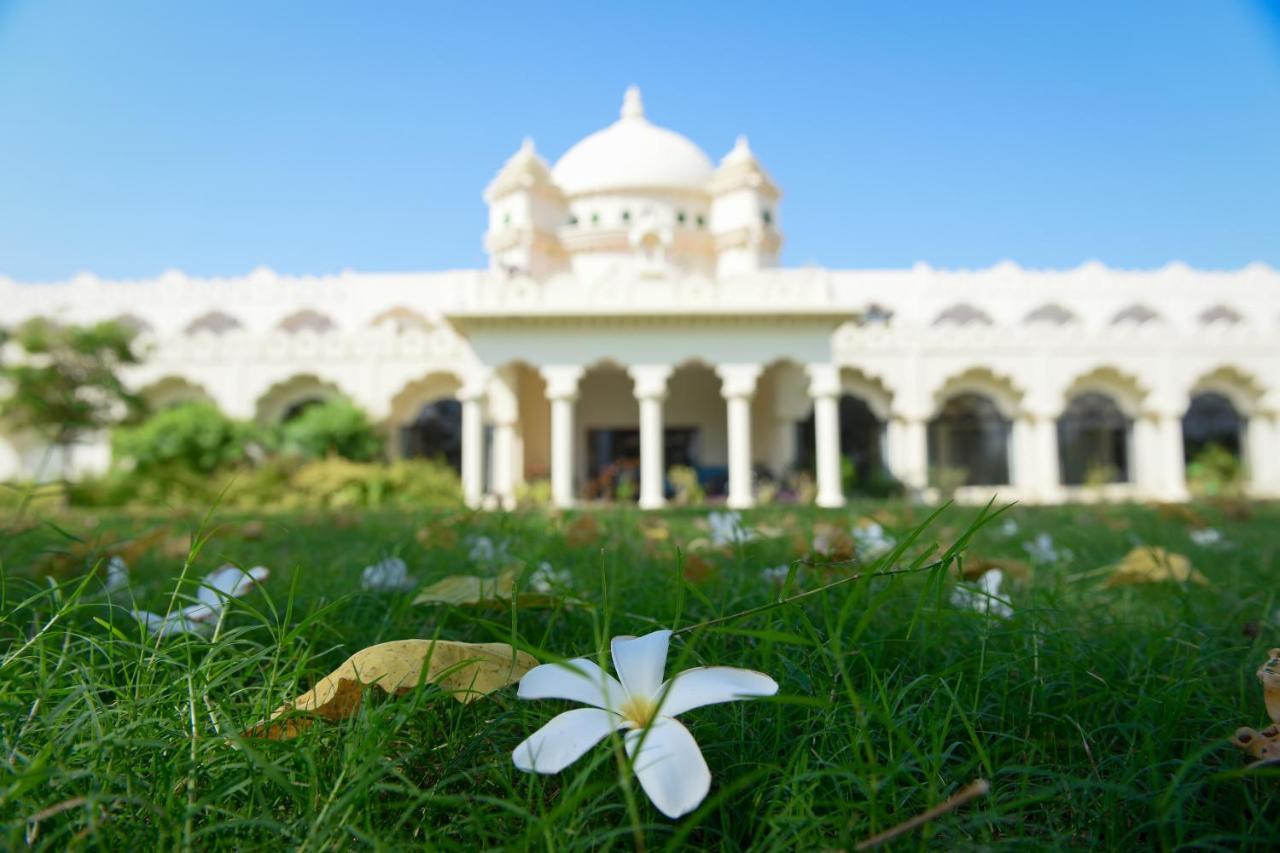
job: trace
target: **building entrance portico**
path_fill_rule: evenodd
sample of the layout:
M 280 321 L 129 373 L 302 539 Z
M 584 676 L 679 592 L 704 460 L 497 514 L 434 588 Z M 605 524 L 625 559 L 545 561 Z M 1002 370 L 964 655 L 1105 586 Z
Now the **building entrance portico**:
M 552 499 L 557 506 L 634 495 L 643 508 L 661 507 L 668 497 L 667 472 L 673 464 L 692 467 L 713 495 L 721 489 L 728 506 L 743 507 L 754 505 L 754 471 L 766 470 L 782 476 L 795 464 L 794 425 L 814 411 L 814 443 L 820 503 L 834 506 L 843 502 L 839 477 L 839 373 L 830 362 L 829 341 L 836 326 L 852 318 L 848 312 L 785 310 L 768 317 L 758 310 L 727 315 L 722 304 L 714 315 L 686 316 L 652 312 L 643 318 L 604 310 L 519 317 L 493 310 L 460 311 L 449 318 L 470 343 L 481 363 L 503 365 L 519 360 L 543 377 L 548 408 L 548 424 L 521 424 L 521 432 L 545 435 Z M 513 468 L 512 461 L 493 459 L 488 466 L 495 471 Z M 500 496 L 511 491 L 496 481 L 489 488 Z M 478 494 L 484 487 L 463 482 L 468 495 Z M 526 442 L 525 457 L 538 455 Z M 528 411 L 524 400 L 516 401 L 518 411 Z M 463 445 L 473 433 L 463 428 Z M 510 452 L 494 443 L 494 453 Z

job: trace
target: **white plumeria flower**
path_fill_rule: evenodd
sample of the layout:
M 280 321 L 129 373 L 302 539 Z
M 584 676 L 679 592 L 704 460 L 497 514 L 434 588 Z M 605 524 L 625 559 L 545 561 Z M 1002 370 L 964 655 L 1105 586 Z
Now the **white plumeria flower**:
M 541 594 L 550 594 L 559 589 L 564 589 L 570 586 L 572 581 L 571 574 L 566 570 L 555 570 L 550 562 L 542 561 L 529 577 L 529 586 L 535 592 Z
M 119 556 L 112 556 L 108 562 L 105 583 L 105 590 L 109 593 L 118 591 L 127 587 L 129 582 L 129 569 L 124 559 Z
M 951 603 L 957 607 L 974 610 L 1007 619 L 1013 615 L 1013 609 L 1007 601 L 999 597 L 1000 586 L 1003 580 L 1003 572 L 999 569 L 991 569 L 984 573 L 972 584 L 960 584 L 955 587 L 951 596 Z
M 205 577 L 197 594 L 198 603 L 163 616 L 147 611 L 133 611 L 133 615 L 152 633 L 162 637 L 178 633 L 208 633 L 230 599 L 242 597 L 254 587 L 267 579 L 270 573 L 267 568 L 260 566 L 245 570 L 229 564 L 221 567 Z
M 893 549 L 896 544 L 896 540 L 886 532 L 878 522 L 871 522 L 854 527 L 851 532 L 857 549 L 865 558 L 875 558 Z
M 1193 543 L 1199 546 L 1211 546 L 1223 543 L 1223 537 L 1220 531 L 1214 528 L 1201 528 L 1190 531 L 1189 535 Z
M 773 585 L 780 586 L 784 584 L 790 572 L 791 567 L 787 564 L 771 567 L 761 570 L 761 576 L 762 580 Z
M 709 791 L 711 774 L 693 736 L 675 717 L 691 709 L 707 705 L 775 694 L 779 685 L 763 673 L 732 667 L 694 667 L 663 681 L 671 630 L 659 630 L 641 637 L 622 636 L 612 639 L 611 649 L 617 680 L 587 658 L 537 666 L 521 679 L 517 696 L 526 699 L 566 699 L 592 706 L 562 712 L 514 749 L 513 762 L 521 771 L 554 774 L 566 768 L 612 732 L 625 729 L 624 744 L 642 788 L 659 811 L 673 819 L 696 809 Z
M 755 532 L 743 525 L 740 512 L 711 512 L 707 518 L 711 543 L 715 547 L 746 542 L 755 538 Z
M 1033 541 L 1023 543 L 1024 549 L 1035 563 L 1053 564 L 1070 560 L 1073 553 L 1068 549 L 1057 550 L 1049 533 L 1039 533 Z
M 416 582 L 407 572 L 407 566 L 404 560 L 398 557 L 391 557 L 365 567 L 362 572 L 361 579 L 361 587 L 366 590 L 377 591 L 398 591 L 412 588 Z
M 464 540 L 464 544 L 468 549 L 468 556 L 471 561 L 482 563 L 504 563 L 510 561 L 509 542 L 504 540 L 496 542 L 491 537 L 473 534 L 468 536 Z

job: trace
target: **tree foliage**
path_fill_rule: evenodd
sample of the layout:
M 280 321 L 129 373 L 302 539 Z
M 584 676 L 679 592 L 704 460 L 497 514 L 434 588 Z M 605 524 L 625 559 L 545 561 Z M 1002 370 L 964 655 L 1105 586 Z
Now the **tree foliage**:
M 83 435 L 132 418 L 142 410 L 141 399 L 122 384 L 120 369 L 140 362 L 132 346 L 134 332 L 111 321 L 87 326 L 65 325 L 34 318 L 8 333 L 18 352 L 0 364 L 0 419 L 8 429 L 34 431 L 55 444 L 68 445 Z
M 357 462 L 375 461 L 382 457 L 384 445 L 383 437 L 363 410 L 344 398 L 336 398 L 309 406 L 294 418 L 280 427 L 280 442 L 282 450 L 300 455 L 308 459 L 319 459 L 334 455 Z
M 155 474 L 179 469 L 202 474 L 211 474 L 223 467 L 235 465 L 243 461 L 247 450 L 258 438 L 258 429 L 252 424 L 235 420 L 224 414 L 212 402 L 196 401 L 181 404 L 158 412 L 135 426 L 118 428 L 113 436 L 113 453 L 117 460 L 128 460 L 139 474 Z

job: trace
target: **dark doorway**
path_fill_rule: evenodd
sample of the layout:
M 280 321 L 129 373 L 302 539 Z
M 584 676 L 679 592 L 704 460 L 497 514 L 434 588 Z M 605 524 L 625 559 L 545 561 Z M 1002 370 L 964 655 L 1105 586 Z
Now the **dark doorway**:
M 1111 398 L 1099 393 L 1085 393 L 1073 398 L 1057 423 L 1059 458 L 1062 484 L 1068 485 L 1100 484 L 1107 482 L 1129 482 L 1129 442 L 1131 423 Z
M 421 408 L 413 421 L 402 426 L 400 431 L 401 449 L 403 458 L 430 458 L 441 459 L 457 472 L 461 469 L 461 405 L 456 399 L 446 398 L 428 403 Z
M 1246 422 L 1233 403 L 1226 397 L 1218 393 L 1206 392 L 1193 395 L 1189 408 L 1182 419 L 1184 460 L 1190 462 L 1212 444 L 1228 450 L 1237 460 L 1242 458 L 1242 438 Z
M 587 431 L 587 475 L 586 498 L 611 499 L 619 496 L 619 489 L 630 500 L 638 496 L 640 453 L 639 429 L 630 428 L 594 428 Z M 673 427 L 664 430 L 664 467 L 687 466 L 697 468 L 697 428 Z
M 882 449 L 883 422 L 876 417 L 867 403 L 861 397 L 845 394 L 839 399 L 840 436 L 840 452 L 843 459 L 853 467 L 853 490 L 861 492 L 867 490 L 884 472 Z M 807 418 L 796 423 L 796 469 L 812 473 L 816 469 L 815 456 L 815 418 L 812 410 Z
M 1009 442 L 1012 423 L 1001 414 L 991 398 L 975 393 L 963 393 L 949 399 L 938 414 L 928 423 L 928 456 L 931 469 L 946 469 L 964 472 L 963 485 L 1003 485 L 1009 483 Z

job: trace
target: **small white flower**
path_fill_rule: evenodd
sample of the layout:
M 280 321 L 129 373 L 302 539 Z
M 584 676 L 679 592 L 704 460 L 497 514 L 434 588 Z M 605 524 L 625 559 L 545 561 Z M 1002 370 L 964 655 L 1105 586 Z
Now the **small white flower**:
M 513 750 L 514 765 L 522 771 L 554 774 L 566 768 L 612 732 L 625 729 L 624 744 L 642 788 L 659 811 L 673 819 L 696 809 L 708 793 L 712 776 L 693 736 L 675 717 L 688 710 L 706 705 L 776 694 L 778 686 L 771 677 L 751 670 L 728 667 L 695 667 L 663 681 L 671 630 L 659 630 L 641 637 L 614 637 L 610 649 L 619 678 L 615 678 L 586 658 L 535 667 L 521 679 L 517 696 L 526 699 L 561 698 L 591 706 L 560 713 Z
M 406 562 L 398 557 L 391 557 L 365 567 L 362 572 L 361 579 L 362 589 L 374 591 L 397 591 L 410 589 L 415 585 L 416 581 L 408 575 Z
M 1223 541 L 1223 537 L 1220 531 L 1214 528 L 1201 528 L 1190 531 L 1189 535 L 1193 543 L 1199 546 L 1206 547 L 1221 544 Z
M 999 529 L 999 534 L 1007 538 L 1011 537 L 1017 534 L 1019 527 L 1017 521 L 1011 517 L 1006 517 Z
M 882 555 L 893 549 L 897 541 L 885 531 L 881 524 L 872 521 L 856 526 L 851 530 L 857 551 L 865 558 L 874 558 Z
M 464 543 L 468 550 L 468 556 L 471 561 L 481 563 L 507 563 L 510 559 L 508 540 L 496 542 L 491 537 L 475 534 L 466 536 Z
M 127 587 L 129 582 L 129 570 L 126 562 L 119 556 L 112 556 L 108 562 L 105 583 L 105 588 L 108 593 L 119 591 Z
M 543 560 L 530 576 L 529 581 L 530 588 L 535 592 L 541 594 L 550 594 L 559 589 L 565 589 L 571 585 L 572 578 L 570 573 L 566 570 L 555 570 L 549 562 Z
M 972 584 L 964 583 L 956 585 L 951 596 L 951 603 L 957 607 L 974 610 L 1007 619 L 1013 615 L 1013 609 L 1007 601 L 998 596 L 1004 573 L 999 569 L 990 569 L 984 573 Z
M 715 547 L 743 543 L 750 541 L 756 537 L 755 532 L 743 525 L 740 512 L 712 512 L 707 517 L 709 528 L 711 544 Z
M 760 574 L 762 579 L 767 583 L 777 586 L 781 586 L 785 583 L 790 572 L 790 565 L 785 564 L 763 569 Z
M 180 633 L 206 634 L 212 631 L 212 625 L 221 614 L 228 600 L 244 596 L 255 586 L 265 581 L 270 573 L 268 569 L 260 566 L 252 568 L 247 571 L 233 565 L 224 565 L 205 577 L 197 594 L 198 603 L 163 616 L 147 611 L 133 611 L 133 615 L 152 633 L 162 637 Z
M 1049 533 L 1039 533 L 1033 541 L 1023 543 L 1023 547 L 1034 562 L 1045 564 L 1053 564 L 1069 561 L 1073 553 L 1068 549 L 1057 550 Z

